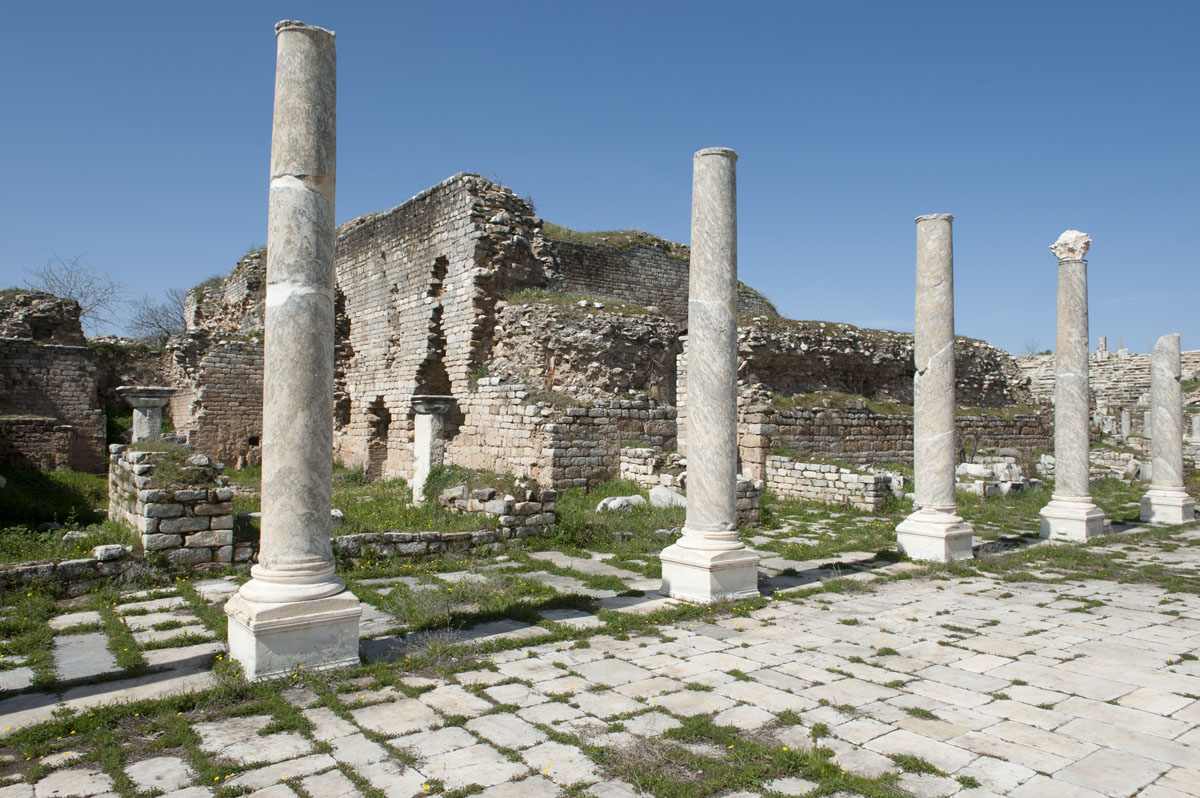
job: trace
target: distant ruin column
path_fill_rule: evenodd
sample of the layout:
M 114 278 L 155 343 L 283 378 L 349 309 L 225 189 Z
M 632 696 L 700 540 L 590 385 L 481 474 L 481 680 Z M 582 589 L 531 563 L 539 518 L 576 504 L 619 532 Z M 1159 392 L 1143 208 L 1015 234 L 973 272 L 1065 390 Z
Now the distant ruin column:
M 1090 500 L 1089 423 L 1089 392 L 1087 262 L 1083 259 L 1092 241 L 1084 232 L 1068 230 L 1050 247 L 1058 259 L 1058 282 L 1054 401 L 1055 413 L 1055 487 L 1051 501 L 1040 511 L 1042 536 L 1054 539 L 1081 541 L 1104 533 L 1104 513 Z
M 252 680 L 286 675 L 301 667 L 312 670 L 358 665 L 359 603 L 336 575 L 331 540 L 332 446 L 334 339 L 333 277 L 335 168 L 336 158 L 336 58 L 333 32 L 293 21 L 276 24 L 277 60 L 269 201 L 267 281 L 265 308 L 262 509 L 259 561 L 251 571 L 252 578 L 227 603 L 230 654 Z
M 432 469 L 442 465 L 444 458 L 444 416 L 450 407 L 453 400 L 453 396 L 427 395 L 413 395 L 412 406 L 415 414 L 414 421 L 414 474 L 411 486 L 414 504 L 420 505 L 424 503 L 424 490 L 425 484 Z
M 1151 353 L 1151 411 L 1152 415 L 1151 440 L 1151 486 L 1141 500 L 1141 521 L 1169 524 L 1178 524 L 1193 521 L 1195 502 L 1184 490 L 1182 441 L 1183 427 L 1180 335 L 1168 334 L 1158 340 Z
M 1195 445 L 1200 445 L 1200 414 L 1193 414 L 1191 417 L 1191 442 Z
M 688 424 L 687 512 L 682 539 L 662 551 L 663 592 L 674 598 L 702 602 L 759 595 L 757 584 L 757 555 L 745 549 L 737 530 L 736 493 L 737 469 L 737 289 L 736 152 L 722 147 L 699 150 L 694 157 L 688 320 L 689 331 L 687 400 Z
M 147 439 L 162 438 L 162 414 L 172 395 L 176 392 L 176 388 L 141 386 L 122 386 L 117 389 L 117 394 L 133 408 L 132 443 Z
M 956 472 L 954 322 L 952 216 L 947 213 L 917 217 L 916 296 L 914 347 L 914 432 L 915 510 L 896 528 L 899 549 L 913 559 L 943 561 L 966 559 L 973 557 L 972 527 L 956 514 L 955 477 Z
M 1132 417 L 1130 409 L 1123 409 L 1121 412 L 1121 436 L 1123 440 L 1128 440 L 1132 434 Z

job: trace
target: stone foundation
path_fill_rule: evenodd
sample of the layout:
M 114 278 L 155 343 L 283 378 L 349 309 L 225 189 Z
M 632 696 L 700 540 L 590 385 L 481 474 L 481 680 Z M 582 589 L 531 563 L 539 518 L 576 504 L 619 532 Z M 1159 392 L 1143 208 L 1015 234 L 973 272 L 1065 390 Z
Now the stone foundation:
M 892 494 L 891 479 L 887 476 L 858 472 L 835 465 L 799 461 L 793 458 L 779 455 L 769 455 L 765 462 L 766 487 L 780 497 L 802 499 L 852 507 L 871 512 L 879 510 Z

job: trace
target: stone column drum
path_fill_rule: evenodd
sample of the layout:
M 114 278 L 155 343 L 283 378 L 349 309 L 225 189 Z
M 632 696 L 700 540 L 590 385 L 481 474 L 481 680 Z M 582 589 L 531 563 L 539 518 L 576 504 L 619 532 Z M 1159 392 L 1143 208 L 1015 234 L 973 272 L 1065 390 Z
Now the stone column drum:
M 1161 337 L 1156 343 L 1151 354 L 1151 486 L 1141 500 L 1140 517 L 1142 521 L 1169 524 L 1179 524 L 1195 520 L 1195 500 L 1188 495 L 1183 486 L 1183 427 L 1180 335 L 1170 334 Z
M 1089 474 L 1089 394 L 1087 262 L 1084 258 L 1092 241 L 1084 232 L 1068 230 L 1050 247 L 1058 259 L 1057 333 L 1056 338 L 1054 402 L 1055 410 L 1055 488 L 1051 500 L 1040 512 L 1042 537 L 1082 542 L 1105 532 L 1105 514 L 1091 501 Z
M 162 438 L 162 417 L 163 409 L 170 400 L 171 396 L 176 392 L 176 388 L 143 386 L 122 386 L 117 389 L 117 394 L 133 408 L 132 443 L 147 439 Z
M 269 202 L 264 368 L 262 523 L 259 561 L 248 580 L 228 602 L 230 656 L 240 662 L 251 680 L 287 675 L 301 667 L 312 670 L 358 665 L 360 604 L 336 575 L 331 543 L 332 427 L 334 346 L 333 264 L 336 142 L 336 60 L 333 32 L 293 21 L 277 23 L 277 61 Z
M 414 504 L 420 505 L 424 503 L 424 492 L 425 484 L 432 469 L 443 464 L 445 443 L 444 438 L 444 417 L 453 402 L 453 396 L 429 395 L 413 395 L 412 406 L 415 414 L 414 421 L 414 474 L 411 486 Z
M 682 539 L 662 552 L 663 593 L 675 598 L 700 602 L 759 595 L 757 584 L 758 556 L 745 548 L 737 531 L 736 494 L 737 468 L 737 341 L 736 297 L 737 287 L 736 152 L 725 148 L 708 148 L 694 155 L 690 277 L 689 282 L 689 341 L 687 386 L 688 432 L 687 510 Z
M 1195 445 L 1200 445 L 1200 414 L 1193 414 L 1191 417 L 1191 442 Z
M 1131 411 L 1127 409 L 1121 410 L 1121 417 L 1120 421 L 1121 425 L 1121 436 L 1123 440 L 1128 440 L 1132 434 L 1132 418 Z
M 956 466 L 954 321 L 952 215 L 935 214 L 917 217 L 914 404 L 914 433 L 915 509 L 897 528 L 898 548 L 909 557 L 919 560 L 947 561 L 972 558 L 973 554 L 973 528 L 956 514 L 955 479 Z

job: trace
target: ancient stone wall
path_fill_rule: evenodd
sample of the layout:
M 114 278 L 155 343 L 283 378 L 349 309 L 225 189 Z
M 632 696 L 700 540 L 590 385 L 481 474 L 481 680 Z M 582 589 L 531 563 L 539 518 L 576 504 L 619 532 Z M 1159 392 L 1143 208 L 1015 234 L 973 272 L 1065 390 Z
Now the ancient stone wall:
M 499 304 L 487 374 L 525 382 L 539 390 L 560 391 L 580 401 L 628 398 L 633 394 L 647 394 L 660 404 L 674 405 L 676 356 L 679 348 L 676 324 L 659 314 L 643 313 L 599 301 L 566 303 L 551 295 L 534 297 L 524 302 Z
M 0 416 L 0 466 L 43 469 L 65 468 L 70 466 L 73 447 L 74 427 L 63 424 L 56 418 L 32 416 Z
M 0 338 L 0 416 L 40 417 L 55 420 L 58 431 L 51 434 L 45 430 L 37 433 L 27 425 L 13 424 L 0 428 L 0 434 L 11 432 L 18 436 L 12 439 L 0 438 L 0 453 L 4 453 L 8 464 L 29 466 L 49 460 L 59 467 L 65 466 L 86 471 L 102 471 L 104 466 L 105 420 L 97 399 L 96 384 L 96 355 L 85 346 L 65 345 L 44 345 L 32 340 Z M 36 448 L 48 443 L 56 447 L 50 452 L 40 451 Z
M 1112 351 L 1100 350 L 1089 354 L 1089 386 L 1094 406 L 1098 408 L 1113 408 L 1147 406 L 1150 389 L 1150 356 L 1146 354 L 1131 354 L 1124 350 Z M 1052 403 L 1054 390 L 1054 357 L 1051 353 L 1021 357 L 1016 362 L 1029 379 L 1031 391 L 1038 402 Z M 1185 378 L 1200 376 L 1200 350 L 1181 352 L 1181 370 Z
M 799 461 L 790 457 L 769 454 L 765 461 L 765 482 L 767 487 L 780 497 L 795 498 L 849 506 L 872 512 L 882 507 L 892 493 L 890 478 L 881 475 L 860 473 L 837 465 Z
M 109 471 L 109 517 L 127 525 L 138 532 L 143 552 L 156 552 L 172 566 L 186 567 L 249 561 L 253 554 L 253 544 L 246 543 L 235 549 L 233 537 L 232 491 L 224 477 L 214 476 L 197 485 L 170 486 L 156 472 L 170 453 L 157 451 L 140 451 L 120 444 L 111 447 Z
M 58 297 L 41 292 L 10 289 L 0 292 L 0 337 L 27 340 L 43 344 L 53 344 L 71 346 L 83 346 L 86 342 L 80 322 L 81 306 L 74 300 Z
M 864 329 L 839 323 L 794 321 L 778 318 L 758 318 L 742 324 L 738 330 L 739 377 L 748 384 L 756 384 L 769 391 L 787 396 L 822 391 L 835 391 L 911 404 L 913 395 L 913 336 L 908 333 Z M 984 342 L 960 337 L 955 340 L 956 400 L 960 407 L 1002 407 L 1031 401 L 1025 377 L 1012 356 Z
M 779 409 L 766 403 L 744 401 L 739 409 L 739 450 L 744 474 L 762 479 L 766 462 L 773 449 L 795 450 L 824 456 L 856 464 L 879 463 L 912 463 L 912 415 L 875 413 L 866 407 L 826 407 Z M 1037 414 L 959 416 L 955 420 L 959 448 L 969 454 L 985 448 L 1016 448 L 1028 455 L 1053 449 L 1053 421 L 1047 413 Z
M 231 467 L 260 464 L 261 453 L 263 362 L 263 346 L 261 338 L 256 335 L 212 341 L 207 331 L 198 331 L 173 340 L 169 344 L 171 384 L 179 388 L 170 400 L 169 413 L 177 429 L 185 432 L 188 443 L 196 450 L 206 452 Z
M 660 245 L 636 243 L 625 249 L 603 244 L 584 244 L 551 239 L 550 245 L 556 257 L 562 277 L 561 290 L 567 293 L 595 297 L 609 297 L 642 306 L 657 307 L 667 318 L 686 328 L 688 309 L 689 264 L 687 247 L 663 241 Z M 738 297 L 738 315 L 776 315 L 775 309 L 767 299 L 749 287 L 739 284 Z

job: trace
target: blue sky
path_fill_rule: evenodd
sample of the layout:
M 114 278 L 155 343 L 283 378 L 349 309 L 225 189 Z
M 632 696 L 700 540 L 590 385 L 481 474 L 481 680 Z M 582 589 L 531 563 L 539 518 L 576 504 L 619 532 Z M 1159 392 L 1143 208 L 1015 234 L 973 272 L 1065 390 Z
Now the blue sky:
M 916 215 L 955 213 L 957 331 L 1020 353 L 1030 341 L 1049 349 L 1054 344 L 1055 262 L 1047 247 L 1068 227 L 1090 233 L 1091 333 L 1145 352 L 1161 333 L 1180 332 L 1185 349 L 1200 349 L 1196 249 L 1200 57 L 1194 41 L 1200 4 L 1076 2 L 643 2 L 172 3 L 30 3 L 9 5 L 0 37 L 6 187 L 0 196 L 0 284 L 16 284 L 52 254 L 78 256 L 142 293 L 159 294 L 227 271 L 247 248 L 264 242 L 276 19 L 293 18 L 336 29 L 339 59 L 338 221 L 392 206 L 457 171 L 480 172 L 533 199 L 542 218 L 581 230 L 636 227 L 684 242 L 688 240 L 691 154 L 704 146 L 729 146 L 739 151 L 739 274 L 792 317 L 912 330 Z

